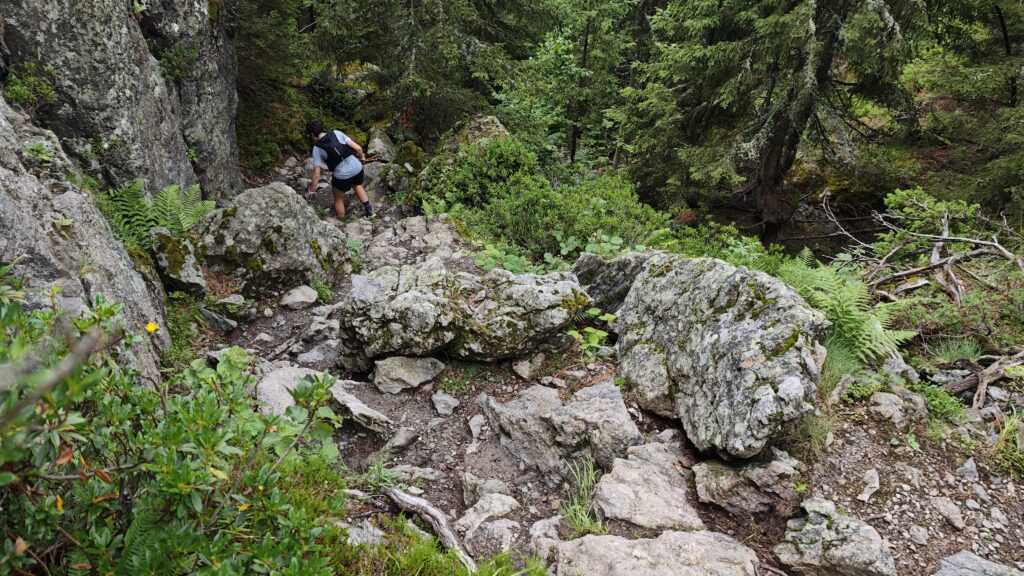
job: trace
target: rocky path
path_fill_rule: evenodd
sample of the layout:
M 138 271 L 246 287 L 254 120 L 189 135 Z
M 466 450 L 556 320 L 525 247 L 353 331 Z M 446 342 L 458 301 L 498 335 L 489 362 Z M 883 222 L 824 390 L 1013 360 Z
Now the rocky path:
M 829 408 L 839 419 L 822 456 L 808 458 L 785 431 L 820 402 L 815 396 L 827 323 L 787 287 L 774 279 L 711 260 L 688 260 L 660 254 L 631 255 L 611 262 L 585 256 L 572 274 L 518 275 L 481 269 L 447 217 L 406 216 L 386 201 L 395 188 L 376 173 L 367 186 L 380 189 L 380 216 L 282 227 L 315 216 L 306 201 L 281 182 L 251 191 L 207 221 L 200 243 L 227 245 L 209 265 L 230 276 L 241 261 L 260 262 L 235 278 L 242 289 L 230 314 L 240 325 L 221 340 L 250 349 L 259 358 L 257 396 L 267 411 L 281 412 L 290 401 L 287 390 L 305 376 L 324 369 L 342 378 L 333 395 L 352 418 L 336 437 L 345 467 L 372 486 L 394 486 L 440 509 L 471 556 L 481 558 L 507 549 L 518 560 L 541 556 L 558 575 L 735 575 L 771 574 L 928 575 L 1019 574 L 1024 562 L 1023 498 L 1014 480 L 996 475 L 960 443 L 914 440 L 925 400 L 906 389 L 906 366 L 885 366 L 889 386 L 865 404 L 836 403 Z M 564 331 L 591 302 L 619 311 L 616 347 L 603 359 L 585 359 Z M 380 541 L 385 519 L 398 511 L 380 494 L 353 492 L 349 537 L 371 543 Z M 597 472 L 580 509 L 572 504 L 587 462 Z M 303 169 L 297 159 L 282 167 L 281 180 L 300 187 Z M 331 280 L 333 296 L 325 301 L 303 282 Z

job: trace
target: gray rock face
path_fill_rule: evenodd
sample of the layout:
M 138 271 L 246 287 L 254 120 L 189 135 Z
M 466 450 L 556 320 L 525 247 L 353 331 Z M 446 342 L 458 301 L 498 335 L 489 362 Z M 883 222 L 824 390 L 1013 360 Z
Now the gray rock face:
M 624 455 L 629 447 L 642 442 L 642 436 L 630 416 L 622 399 L 621 392 L 610 380 L 581 390 L 563 405 L 556 390 L 538 385 L 526 389 L 516 398 L 503 405 L 488 395 L 481 395 L 477 402 L 483 409 L 493 428 L 501 434 L 502 444 L 527 464 L 537 466 L 551 484 L 570 477 L 567 462 L 589 457 L 604 469 L 610 469 L 616 459 Z
M 273 183 L 265 187 L 247 190 L 235 198 L 233 206 L 216 210 L 205 218 L 195 227 L 208 263 L 242 280 L 246 293 L 255 294 L 267 287 L 279 289 L 284 286 L 294 286 L 297 281 L 325 280 L 332 270 L 343 268 L 348 257 L 345 235 L 337 228 L 319 219 L 312 208 L 292 189 L 281 183 Z
M 690 440 L 702 451 L 718 452 L 726 457 L 751 458 L 786 430 L 786 425 L 811 410 L 824 351 L 817 341 L 828 325 L 822 314 L 809 307 L 798 294 L 777 279 L 712 259 L 691 259 L 660 253 L 650 258 L 624 301 L 615 326 L 618 332 L 619 374 L 632 384 L 639 404 L 662 415 L 679 417 Z
M 152 231 L 156 261 L 160 271 L 172 286 L 192 294 L 200 295 L 206 292 L 207 286 L 205 277 L 200 266 L 201 258 L 190 238 L 184 237 L 176 238 L 165 228 L 157 228 Z
M 372 359 L 395 354 L 419 356 L 443 351 L 456 358 L 490 361 L 517 356 L 532 350 L 538 342 L 562 331 L 576 313 L 589 302 L 573 275 L 561 273 L 517 275 L 497 269 L 481 276 L 447 270 L 440 259 L 432 258 L 423 263 L 398 267 L 387 267 L 352 277 L 352 290 L 338 305 L 334 315 L 341 323 L 344 343 L 348 348 L 341 358 L 342 365 L 351 370 L 367 370 Z
M 445 214 L 433 216 L 419 216 L 403 219 L 374 236 L 365 246 L 365 258 L 368 269 L 372 270 L 386 266 L 398 266 L 422 262 L 428 258 L 434 256 L 447 262 L 455 259 L 455 253 L 460 250 L 459 235 L 449 217 Z M 467 260 L 472 261 L 471 257 L 466 256 Z
M 902 428 L 913 422 L 924 421 L 928 415 L 926 402 L 922 396 L 896 385 L 891 392 L 875 392 L 870 399 L 869 412 L 878 418 L 892 422 L 897 428 Z
M 738 466 L 733 466 L 717 461 L 701 462 L 693 467 L 697 494 L 701 502 L 716 504 L 738 518 L 746 520 L 752 516 L 773 512 L 780 517 L 792 515 L 792 509 L 799 500 L 795 487 L 805 466 L 782 450 L 772 449 L 772 458 L 766 462 L 754 462 Z
M 613 313 L 619 309 L 638 275 L 642 272 L 648 260 L 659 253 L 654 251 L 632 252 L 609 261 L 596 254 L 585 252 L 578 258 L 572 270 L 593 300 L 593 305 L 607 312 Z
M 624 520 L 640 527 L 661 530 L 703 530 L 705 526 L 690 503 L 690 490 L 687 480 L 680 472 L 678 466 L 684 455 L 675 447 L 668 444 L 652 443 L 628 448 L 626 459 L 615 459 L 611 472 L 602 476 L 595 489 L 594 504 L 601 515 L 606 518 Z
M 392 357 L 376 361 L 373 378 L 375 386 L 383 393 L 397 394 L 406 389 L 415 388 L 432 380 L 445 370 L 445 365 L 439 360 L 432 358 Z
M 940 568 L 933 576 L 1024 576 L 1024 572 L 1010 567 L 986 560 L 968 551 L 963 551 L 945 558 L 941 561 Z
M 654 539 L 629 540 L 618 536 L 590 536 L 557 544 L 557 576 L 757 576 L 759 563 L 755 552 L 725 534 L 705 531 L 687 532 L 673 532 L 669 531 Z
M 390 163 L 394 160 L 395 154 L 395 146 L 390 137 L 381 128 L 376 128 L 371 131 L 366 150 L 369 155 L 374 156 L 386 163 Z
M 143 12 L 132 14 L 132 5 L 119 0 L 101 0 L 51 3 L 39 0 L 15 0 L 5 3 L 6 36 L 14 64 L 34 60 L 52 68 L 59 101 L 47 114 L 49 126 L 64 139 L 71 153 L 84 160 L 96 162 L 97 174 L 101 172 L 112 185 L 143 178 L 151 194 L 170 184 L 186 186 L 200 181 L 207 196 L 229 195 L 239 190 L 241 179 L 234 133 L 236 65 L 230 31 L 233 25 L 227 9 L 210 15 L 208 2 L 148 1 Z M 162 73 L 158 55 L 184 55 L 187 65 L 181 76 L 170 81 Z M 200 169 L 194 170 L 189 158 L 190 149 Z M 93 149 L 94 142 L 102 143 L 101 149 Z
M 497 479 L 489 479 L 481 478 L 469 472 L 463 473 L 463 495 L 464 505 L 472 507 L 483 496 L 490 494 L 503 494 L 508 496 L 512 496 L 511 490 L 505 483 Z
M 891 553 L 875 529 L 861 520 L 837 513 L 833 503 L 822 499 L 810 499 L 802 504 L 808 516 L 789 521 L 783 542 L 772 550 L 780 562 L 797 574 L 811 576 L 896 576 L 895 562 Z
M 12 110 L 0 94 L 0 228 L 0 261 L 9 262 L 23 256 L 13 271 L 27 282 L 29 305 L 34 308 L 49 306 L 49 288 L 60 287 L 55 299 L 60 308 L 74 315 L 101 293 L 109 301 L 123 303 L 126 327 L 141 336 L 129 351 L 134 363 L 148 379 L 159 381 L 159 355 L 170 343 L 166 326 L 163 288 L 151 264 L 141 261 L 136 263 L 112 233 L 89 193 L 54 175 L 74 170 L 55 135 L 30 125 L 26 117 Z M 53 154 L 51 169 L 33 172 L 33 159 L 24 149 L 34 144 L 42 145 Z M 142 333 L 140 327 L 152 321 L 161 328 L 154 334 Z M 4 17 L 9 19 L 8 4 L 4 5 Z

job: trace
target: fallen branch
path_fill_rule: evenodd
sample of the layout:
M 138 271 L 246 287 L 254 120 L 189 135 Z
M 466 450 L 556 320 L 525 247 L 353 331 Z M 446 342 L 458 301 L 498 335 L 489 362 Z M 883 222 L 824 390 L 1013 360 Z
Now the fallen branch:
M 944 390 L 953 395 L 957 395 L 977 387 L 973 402 L 973 408 L 982 408 L 986 397 L 988 385 L 1005 377 L 1005 372 L 1007 368 L 1024 365 L 1024 350 L 1013 355 L 1002 357 L 982 371 L 957 382 L 949 383 L 943 386 Z
M 449 525 L 444 514 L 425 500 L 411 495 L 392 487 L 383 488 L 383 493 L 391 499 L 397 506 L 403 510 L 416 513 L 430 524 L 443 546 L 449 550 L 453 550 L 470 572 L 475 573 L 477 569 L 475 562 L 464 550 L 458 538 Z

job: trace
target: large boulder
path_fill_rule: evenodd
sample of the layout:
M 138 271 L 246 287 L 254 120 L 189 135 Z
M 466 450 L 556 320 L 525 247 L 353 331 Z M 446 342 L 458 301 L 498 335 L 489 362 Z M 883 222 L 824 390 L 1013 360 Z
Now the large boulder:
M 27 282 L 29 307 L 41 308 L 50 306 L 50 288 L 60 288 L 53 297 L 57 306 L 75 315 L 98 296 L 123 305 L 126 329 L 140 335 L 129 352 L 135 365 L 151 382 L 160 382 L 159 355 L 170 343 L 166 327 L 163 289 L 148 256 L 140 251 L 129 253 L 115 237 L 88 192 L 56 175 L 73 172 L 75 168 L 53 133 L 32 126 L 26 117 L 12 110 L 0 95 L 0 231 L 0 262 L 18 261 L 13 272 Z M 25 151 L 29 148 L 43 148 L 52 157 L 46 170 L 35 170 L 40 160 Z M 141 327 L 155 322 L 161 329 L 152 334 L 141 333 Z
M 472 264 L 473 260 L 467 245 L 462 244 L 451 218 L 446 214 L 431 216 L 418 216 L 403 219 L 376 234 L 363 246 L 367 269 L 372 270 L 386 266 L 396 266 L 422 262 L 431 257 L 436 257 L 450 263 L 461 258 Z
M 36 61 L 48 69 L 59 101 L 45 113 L 46 125 L 61 137 L 72 154 L 89 164 L 112 185 L 142 177 L 151 195 L 170 184 L 186 186 L 199 181 L 208 197 L 234 194 L 240 187 L 241 178 L 235 141 L 236 75 L 231 14 L 224 2 L 181 2 L 177 0 L 152 0 L 135 4 L 121 0 L 54 2 L 42 0 L 13 0 L 4 3 L 3 17 L 13 65 Z M 161 59 L 180 63 L 175 69 L 161 65 Z
M 795 573 L 804 576 L 896 576 L 895 562 L 887 546 L 875 529 L 859 519 L 839 513 L 832 502 L 821 499 L 811 499 L 803 503 L 807 516 L 789 521 L 783 542 L 774 548 L 773 552 L 780 562 Z
M 620 308 L 615 326 L 618 333 L 619 374 L 631 384 L 638 404 L 661 415 L 680 418 L 689 439 L 702 451 L 716 452 L 727 458 L 752 458 L 786 430 L 786 425 L 811 410 L 825 350 L 817 342 L 829 325 L 821 313 L 811 308 L 794 290 L 775 278 L 713 259 L 692 259 L 659 253 L 649 259 Z
M 579 391 L 563 404 L 557 390 L 539 385 L 530 387 L 508 402 L 502 403 L 484 393 L 477 400 L 494 429 L 500 433 L 503 445 L 526 464 L 535 466 L 544 474 L 549 483 L 556 484 L 571 477 L 569 463 L 587 458 L 591 459 L 603 468 L 610 469 L 617 459 L 625 455 L 629 447 L 641 443 L 643 438 L 627 411 L 619 389 L 609 380 Z
M 680 473 L 681 463 L 686 458 L 676 446 L 663 443 L 651 443 L 628 448 L 626 459 L 616 458 L 610 472 L 602 476 L 595 488 L 594 503 L 599 513 L 605 518 L 623 520 L 640 527 L 658 530 L 703 530 L 705 526 L 691 503 L 691 490 L 686 478 Z
M 176 288 L 197 295 L 203 295 L 207 289 L 207 283 L 200 264 L 202 259 L 190 238 L 174 236 L 167 228 L 157 228 L 152 231 L 155 259 L 161 273 L 170 287 Z
M 1013 568 L 984 559 L 975 554 L 968 551 L 964 551 L 942 559 L 939 570 L 932 576 L 1024 576 L 1024 572 Z
M 589 536 L 557 544 L 557 576 L 757 576 L 759 563 L 755 552 L 727 535 L 710 531 L 680 532 L 668 531 L 653 539 L 630 540 L 619 536 Z
M 609 261 L 594 253 L 584 252 L 577 260 L 572 270 L 593 300 L 593 305 L 607 312 L 616 312 L 624 301 L 636 278 L 643 270 L 649 259 L 660 253 L 655 251 L 631 252 Z
M 748 520 L 753 516 L 772 512 L 781 517 L 790 516 L 800 497 L 796 488 L 805 466 L 800 462 L 783 451 L 772 448 L 772 459 L 762 462 L 751 462 L 737 467 L 713 459 L 693 466 L 697 495 L 701 502 L 716 504 L 742 520 Z
M 242 280 L 246 293 L 257 294 L 267 288 L 277 289 L 290 288 L 300 282 L 324 281 L 333 270 L 344 268 L 349 257 L 345 234 L 336 227 L 320 219 L 309 205 L 293 190 L 284 184 L 276 182 L 264 187 L 247 190 L 235 198 L 231 206 L 216 210 L 204 218 L 195 228 L 208 263 Z
M 333 314 L 340 321 L 346 349 L 341 358 L 342 365 L 351 370 L 368 371 L 371 359 L 392 355 L 422 356 L 443 351 L 456 358 L 489 361 L 519 356 L 532 350 L 538 343 L 563 330 L 576 314 L 590 303 L 572 274 L 563 273 L 518 275 L 496 269 L 484 275 L 449 271 L 439 258 L 430 258 L 426 262 L 398 267 L 390 266 L 352 277 L 352 290 L 337 306 Z

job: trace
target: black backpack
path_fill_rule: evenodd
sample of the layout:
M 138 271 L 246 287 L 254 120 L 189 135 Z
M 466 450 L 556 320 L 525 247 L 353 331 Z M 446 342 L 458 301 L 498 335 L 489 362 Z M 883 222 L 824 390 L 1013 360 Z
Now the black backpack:
M 315 146 L 323 150 L 326 154 L 326 164 L 331 171 L 334 171 L 337 166 L 350 156 L 354 155 L 354 151 L 348 145 L 341 142 L 332 129 L 325 136 L 316 141 Z

